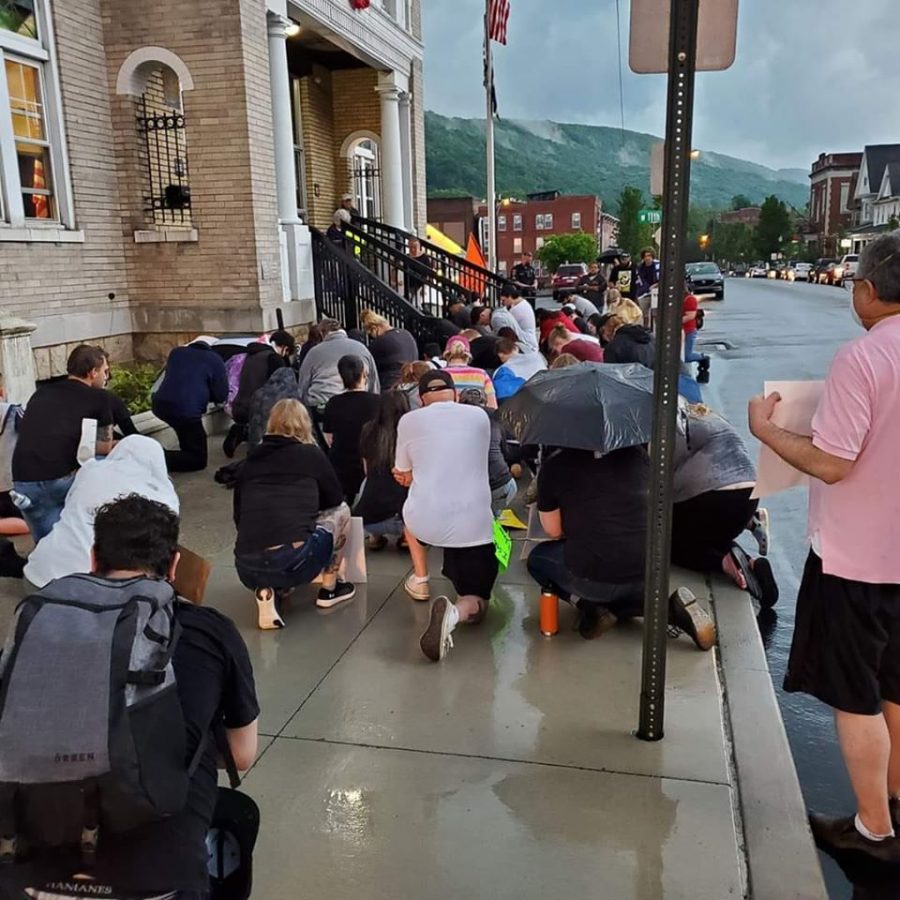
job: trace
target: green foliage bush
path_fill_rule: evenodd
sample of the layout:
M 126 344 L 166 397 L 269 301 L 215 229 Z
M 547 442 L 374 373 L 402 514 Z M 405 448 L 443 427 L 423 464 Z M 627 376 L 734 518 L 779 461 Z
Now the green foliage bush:
M 150 391 L 159 373 L 159 367 L 153 364 L 141 363 L 131 363 L 113 367 L 108 389 L 124 401 L 129 411 L 133 415 L 149 410 L 151 406 L 151 400 Z

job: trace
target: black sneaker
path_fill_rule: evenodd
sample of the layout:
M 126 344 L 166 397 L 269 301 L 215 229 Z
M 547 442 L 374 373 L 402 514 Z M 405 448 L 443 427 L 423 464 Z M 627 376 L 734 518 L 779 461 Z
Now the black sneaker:
M 669 597 L 669 624 L 678 630 L 688 635 L 699 649 L 706 651 L 712 648 L 716 641 L 716 627 L 711 617 L 699 603 L 691 591 L 684 587 L 680 587 Z
M 234 423 L 230 428 L 223 442 L 223 451 L 227 458 L 233 458 L 237 449 L 244 440 L 244 431 L 242 427 Z
M 342 602 L 349 600 L 355 596 L 356 587 L 351 583 L 337 581 L 333 590 L 329 590 L 324 587 L 319 590 L 316 601 L 317 608 L 327 609 L 331 608 Z
M 617 616 L 604 606 L 581 599 L 575 604 L 580 613 L 576 629 L 585 640 L 593 640 L 615 627 L 618 621 Z
M 856 830 L 854 816 L 837 818 L 811 813 L 809 817 L 809 822 L 817 847 L 839 862 L 850 863 L 855 861 L 894 865 L 900 864 L 900 838 L 887 838 L 881 841 L 871 841 Z

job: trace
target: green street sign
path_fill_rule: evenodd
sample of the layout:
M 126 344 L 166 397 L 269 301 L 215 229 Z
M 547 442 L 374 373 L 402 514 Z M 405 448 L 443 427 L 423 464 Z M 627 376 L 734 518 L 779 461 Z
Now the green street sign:
M 656 225 L 661 223 L 662 217 L 662 211 L 658 209 L 645 209 L 639 211 L 639 224 L 652 224 Z

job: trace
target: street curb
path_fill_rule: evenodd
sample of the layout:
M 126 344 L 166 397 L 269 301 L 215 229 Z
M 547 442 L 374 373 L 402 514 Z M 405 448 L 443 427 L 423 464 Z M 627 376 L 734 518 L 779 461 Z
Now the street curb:
M 827 900 L 828 896 L 807 820 L 807 815 L 792 755 L 769 671 L 752 601 L 748 594 L 718 577 L 709 581 L 719 636 L 718 649 L 727 720 L 731 735 L 733 759 L 748 870 L 748 896 L 754 900 Z

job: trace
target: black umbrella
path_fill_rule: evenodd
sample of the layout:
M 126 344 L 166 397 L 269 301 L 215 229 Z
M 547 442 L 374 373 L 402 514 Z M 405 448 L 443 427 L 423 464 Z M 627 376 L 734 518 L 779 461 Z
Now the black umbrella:
M 601 263 L 605 263 L 612 262 L 619 258 L 625 251 L 620 248 L 612 247 L 604 251 L 600 254 L 597 261 Z
M 504 403 L 500 410 L 500 422 L 523 444 L 539 444 L 607 453 L 617 449 L 650 442 L 653 417 L 653 372 L 638 363 L 612 364 L 586 362 L 560 369 L 539 372 L 530 378 L 515 395 Z

